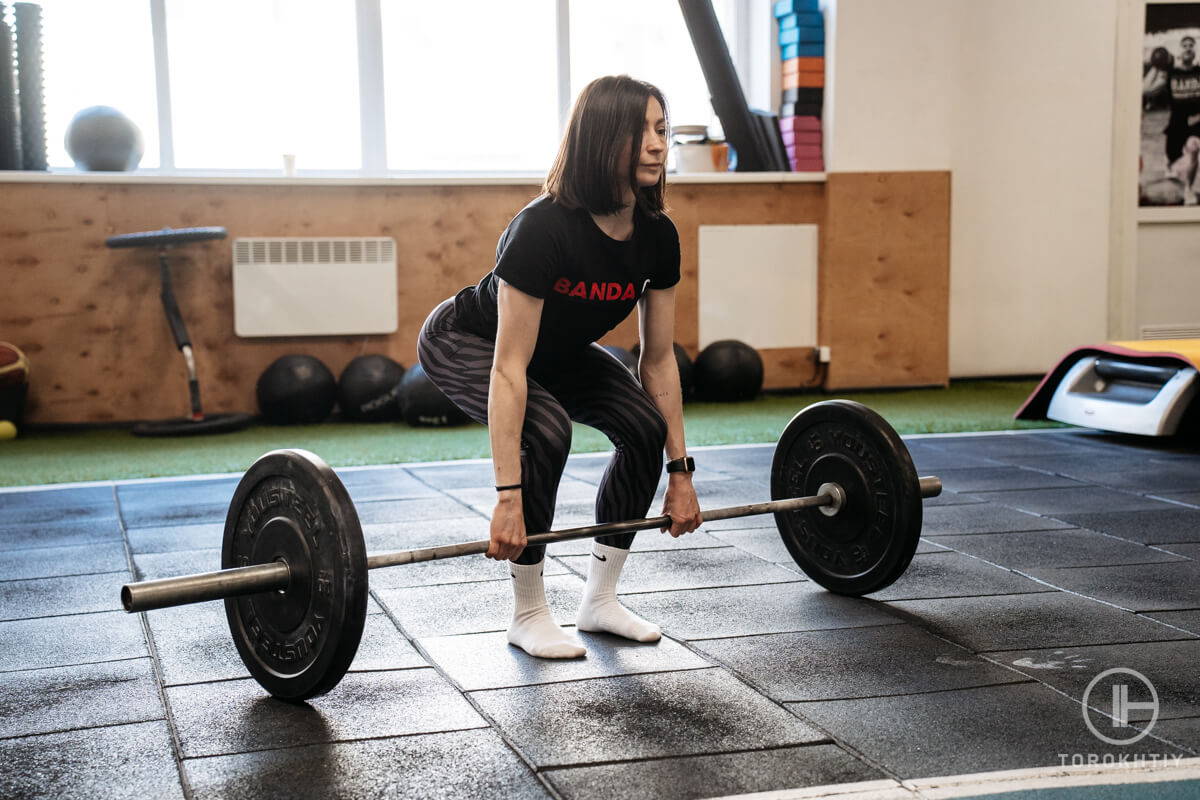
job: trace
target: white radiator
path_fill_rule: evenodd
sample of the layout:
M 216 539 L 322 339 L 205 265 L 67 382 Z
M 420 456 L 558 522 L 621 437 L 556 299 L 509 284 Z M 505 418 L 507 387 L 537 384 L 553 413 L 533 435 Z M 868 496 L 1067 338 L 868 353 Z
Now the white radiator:
M 1188 325 L 1142 325 L 1140 331 L 1140 339 L 1145 340 L 1184 339 L 1200 338 L 1200 323 Z
M 233 241 L 232 273 L 236 335 L 244 337 L 384 334 L 396 331 L 398 324 L 397 284 L 395 242 L 393 238 L 312 238 L 288 237 L 284 238 L 238 238 Z
M 758 349 L 812 347 L 817 345 L 818 226 L 814 225 L 777 224 L 773 225 L 703 225 L 699 226 L 698 259 L 699 306 L 699 344 L 701 348 L 716 340 L 738 339 Z

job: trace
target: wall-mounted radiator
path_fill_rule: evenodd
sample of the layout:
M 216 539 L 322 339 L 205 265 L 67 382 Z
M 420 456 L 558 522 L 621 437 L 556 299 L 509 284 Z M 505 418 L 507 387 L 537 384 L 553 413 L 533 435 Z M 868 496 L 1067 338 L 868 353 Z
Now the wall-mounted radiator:
M 244 337 L 384 334 L 396 331 L 398 322 L 395 240 L 391 238 L 290 238 L 238 238 L 233 241 L 232 270 L 236 335 Z

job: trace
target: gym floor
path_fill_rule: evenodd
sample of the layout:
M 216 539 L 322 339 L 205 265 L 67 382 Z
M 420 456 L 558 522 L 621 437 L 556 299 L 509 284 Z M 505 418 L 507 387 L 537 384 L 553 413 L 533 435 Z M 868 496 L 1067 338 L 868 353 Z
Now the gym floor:
M 1200 750 L 1200 452 L 1074 429 L 1021 433 L 906 438 L 920 473 L 941 475 L 947 491 L 926 503 L 924 539 L 911 568 L 895 585 L 869 598 L 851 600 L 815 589 L 790 560 L 768 515 L 714 523 L 676 541 L 657 533 L 640 533 L 621 585 L 626 605 L 664 628 L 664 640 L 647 646 L 586 633 L 587 659 L 567 662 L 534 661 L 504 642 L 511 595 L 504 566 L 476 557 L 374 571 L 366 632 L 353 669 L 331 693 L 299 707 L 272 700 L 247 676 L 231 642 L 220 602 L 127 616 L 119 607 L 118 588 L 128 582 L 218 567 L 222 522 L 237 478 L 124 482 L 3 492 L 0 506 L 0 797 L 28 797 L 702 797 L 884 779 L 907 779 L 1061 764 L 1062 754 L 1195 756 Z M 339 470 L 358 507 L 371 553 L 486 537 L 493 491 L 487 462 Z M 1101 743 L 1085 726 L 1080 701 L 1091 678 L 1110 667 L 1134 668 L 1154 682 L 1161 710 L 1149 736 L 1125 747 Z M 712 507 L 767 500 L 771 445 L 698 450 L 700 503 Z M 587 563 L 585 542 L 552 545 L 545 576 L 551 605 L 564 624 L 572 620 Z M 556 527 L 587 523 L 604 456 L 572 456 L 561 488 Z

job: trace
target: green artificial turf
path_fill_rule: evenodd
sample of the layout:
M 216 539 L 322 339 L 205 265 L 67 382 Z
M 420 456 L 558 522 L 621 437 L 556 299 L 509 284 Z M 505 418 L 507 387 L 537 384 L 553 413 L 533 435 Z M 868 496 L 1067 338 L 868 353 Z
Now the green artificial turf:
M 0 442 L 0 486 L 239 472 L 265 451 L 296 446 L 314 451 L 335 467 L 487 457 L 490 451 L 486 428 L 474 424 L 452 428 L 412 428 L 402 423 L 364 424 L 328 423 L 290 427 L 256 426 L 236 433 L 184 438 L 139 438 L 122 429 L 26 433 L 14 440 Z M 788 420 L 803 407 L 819 400 L 843 397 L 861 401 L 879 412 L 902 434 L 994 430 L 1051 426 L 1012 420 L 1012 414 L 1035 387 L 1035 381 L 955 381 L 950 388 L 832 394 L 814 393 L 767 396 L 745 403 L 690 403 L 684 407 L 687 442 L 692 446 L 776 441 Z M 572 452 L 606 451 L 611 445 L 599 431 L 576 424 Z

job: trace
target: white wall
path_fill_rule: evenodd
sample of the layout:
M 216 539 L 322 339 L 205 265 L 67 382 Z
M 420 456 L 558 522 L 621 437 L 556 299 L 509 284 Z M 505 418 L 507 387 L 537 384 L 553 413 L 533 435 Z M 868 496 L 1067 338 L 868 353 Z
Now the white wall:
M 1107 338 L 1113 91 L 1117 0 L 835 0 L 827 13 L 834 42 L 827 114 L 828 168 L 832 171 L 951 169 L 952 173 L 950 354 L 952 377 L 1043 372 L 1072 347 Z

